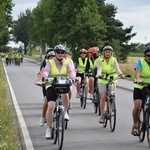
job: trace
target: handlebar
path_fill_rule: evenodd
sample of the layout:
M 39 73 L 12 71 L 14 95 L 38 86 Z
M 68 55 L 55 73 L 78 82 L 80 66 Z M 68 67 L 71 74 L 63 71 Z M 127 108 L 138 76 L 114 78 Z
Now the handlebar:
M 150 86 L 150 83 L 142 82 L 139 83 L 135 81 L 134 83 L 141 85 L 145 87 L 146 87 Z
M 117 76 L 119 77 L 109 76 L 109 74 L 105 74 L 107 75 L 100 76 L 97 78 L 106 80 L 110 81 L 114 81 L 118 79 L 122 79 L 122 76 L 121 75 Z M 130 78 L 132 76 L 130 75 L 125 75 L 124 79 L 125 78 Z

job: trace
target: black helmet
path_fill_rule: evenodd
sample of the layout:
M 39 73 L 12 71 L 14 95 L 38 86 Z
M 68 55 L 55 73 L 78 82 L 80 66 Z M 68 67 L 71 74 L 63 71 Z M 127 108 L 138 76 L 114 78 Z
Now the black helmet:
M 67 49 L 66 46 L 59 44 L 60 45 L 56 45 L 54 48 L 54 51 L 59 51 L 60 50 L 66 52 Z
M 46 54 L 47 54 L 52 51 L 54 51 L 54 49 L 53 48 L 49 48 L 46 50 Z
M 148 52 L 150 52 L 150 47 L 148 46 L 147 46 L 144 51 L 144 55 L 145 54 Z
M 108 45 L 109 46 L 105 46 L 103 49 L 103 51 L 108 50 L 114 51 L 113 50 L 113 48 L 112 47 Z

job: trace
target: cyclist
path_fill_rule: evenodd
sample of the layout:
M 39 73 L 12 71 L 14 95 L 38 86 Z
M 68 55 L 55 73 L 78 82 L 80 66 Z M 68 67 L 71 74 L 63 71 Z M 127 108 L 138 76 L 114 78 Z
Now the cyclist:
M 88 78 L 89 82 L 88 84 L 90 96 L 88 96 L 88 98 L 93 99 L 94 85 L 94 78 L 96 74 L 95 74 L 96 72 L 97 64 L 100 58 L 98 55 L 98 47 L 92 47 L 87 50 L 89 57 L 86 68 L 86 72 L 88 72 Z
M 64 57 L 66 59 L 70 62 L 73 68 L 74 70 L 75 68 L 73 61 L 69 55 L 69 49 L 66 49 Z M 70 86 L 69 97 L 69 101 L 70 99 L 69 104 L 69 109 L 71 109 L 72 105 L 71 104 L 72 90 L 72 85 Z
M 49 59 L 53 59 L 51 58 L 55 57 L 55 51 L 54 53 L 53 48 L 49 48 L 46 52 L 46 54 L 45 58 L 42 63 L 40 68 L 40 72 L 38 74 L 39 76 L 37 81 L 41 81 L 42 79 L 42 75 L 45 65 L 46 67 L 46 63 Z M 46 117 L 45 119 L 46 115 L 47 105 L 46 93 L 46 91 L 45 87 L 42 87 L 42 92 L 44 97 L 42 109 L 42 115 L 39 121 L 39 125 L 42 127 L 46 121 Z
M 134 70 L 135 72 L 135 82 L 139 83 L 143 82 L 150 83 L 150 47 L 146 47 L 144 51 L 144 58 L 141 59 L 136 62 Z M 145 98 L 143 94 L 142 95 L 142 90 L 143 86 L 138 84 L 134 84 L 133 98 L 134 100 L 134 107 L 132 113 L 133 121 L 133 125 L 131 133 L 132 134 L 135 136 L 138 136 L 138 133 L 137 124 L 140 113 L 140 109 L 141 109 L 142 102 Z
M 112 76 L 117 77 L 119 74 L 123 79 L 124 77 L 124 76 L 120 69 L 117 61 L 113 56 L 113 49 L 112 47 L 108 45 L 103 48 L 103 56 L 98 63 L 97 69 L 97 73 L 96 77 L 101 76 L 108 74 L 110 75 L 108 76 Z M 106 98 L 106 92 L 107 88 L 106 86 L 108 82 L 109 81 L 107 81 L 103 79 L 98 78 L 98 85 L 100 93 L 100 116 L 99 123 L 104 123 L 104 110 Z M 117 81 L 113 81 L 116 82 L 117 84 Z
M 81 81 L 83 80 L 84 76 L 85 70 L 87 63 L 88 58 L 86 57 L 87 55 L 87 50 L 85 49 L 80 49 L 79 53 L 80 55 L 80 56 L 77 60 L 76 64 L 77 72 L 76 76 L 78 81 L 77 80 L 76 87 L 77 91 L 76 98 L 79 98 L 80 96 L 80 89 Z M 86 82 L 88 85 L 88 79 L 86 76 Z
M 45 68 L 44 67 L 43 77 L 44 81 L 46 79 L 44 78 L 55 76 L 64 75 L 68 76 L 69 74 L 69 77 L 74 78 L 76 77 L 76 75 L 75 71 L 72 66 L 69 62 L 69 61 L 64 58 L 65 53 L 66 49 L 66 47 L 62 45 L 59 44 L 54 47 L 55 55 L 55 57 L 47 62 Z M 51 139 L 51 125 L 53 121 L 53 115 L 55 106 L 55 102 L 57 98 L 58 95 L 55 93 L 52 85 L 47 85 L 46 88 L 46 95 L 48 103 L 48 106 L 46 114 L 46 118 L 47 126 L 46 133 L 45 135 L 46 139 Z M 69 98 L 68 94 L 62 94 L 62 101 L 64 108 L 65 113 L 64 116 L 65 119 L 69 120 L 69 116 L 67 112 L 67 111 L 69 104 Z

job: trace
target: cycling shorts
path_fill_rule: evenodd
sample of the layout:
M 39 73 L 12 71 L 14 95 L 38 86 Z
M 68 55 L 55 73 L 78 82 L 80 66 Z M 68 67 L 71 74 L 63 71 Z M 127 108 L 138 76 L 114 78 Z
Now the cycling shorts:
M 134 88 L 133 95 L 133 99 L 134 101 L 138 99 L 141 99 L 143 101 L 145 98 L 143 94 L 142 95 L 142 90 L 137 88 Z
M 76 77 L 81 77 L 81 80 L 85 79 L 84 78 L 84 73 L 80 74 L 82 73 L 78 73 L 77 72 Z
M 59 95 L 54 92 L 54 88 L 53 87 L 49 87 L 46 91 L 47 102 L 52 101 L 56 101 L 56 100 L 58 96 Z

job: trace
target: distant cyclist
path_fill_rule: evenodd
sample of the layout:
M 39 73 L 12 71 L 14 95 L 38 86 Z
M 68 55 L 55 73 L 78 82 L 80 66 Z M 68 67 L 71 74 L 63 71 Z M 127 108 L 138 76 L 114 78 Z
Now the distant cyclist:
M 83 80 L 85 71 L 87 64 L 88 58 L 86 57 L 87 55 L 87 50 L 85 49 L 80 49 L 79 54 L 80 55 L 78 59 L 77 58 L 76 67 L 77 71 L 76 76 L 78 80 L 76 86 L 77 91 L 76 96 L 76 98 L 79 98 L 80 96 L 80 89 L 81 81 Z M 88 79 L 86 76 L 86 82 L 88 85 Z
M 64 75 L 68 76 L 72 78 L 76 78 L 76 74 L 75 71 L 72 66 L 69 62 L 69 61 L 64 58 L 65 53 L 66 51 L 66 47 L 60 44 L 54 47 L 55 55 L 55 57 L 47 62 L 47 63 L 44 69 L 43 76 L 44 82 L 46 78 L 51 77 L 57 76 Z M 47 126 L 46 133 L 45 135 L 46 139 L 51 139 L 52 128 L 51 127 L 53 120 L 53 115 L 55 106 L 55 102 L 57 98 L 58 95 L 54 92 L 54 89 L 52 85 L 47 85 L 46 88 L 46 95 L 48 103 L 48 106 L 46 114 L 46 118 Z M 65 119 L 69 120 L 69 116 L 67 112 L 67 111 L 69 104 L 69 98 L 68 94 L 62 94 L 62 100 L 64 108 L 65 113 L 64 116 Z
M 133 98 L 134 100 L 134 107 L 132 113 L 133 120 L 133 124 L 131 134 L 135 135 L 133 136 L 138 136 L 138 125 L 137 127 L 138 119 L 140 114 L 142 102 L 145 98 L 143 94 L 142 93 L 143 86 L 138 84 L 139 83 L 143 82 L 150 83 L 150 47 L 146 47 L 144 51 L 144 58 L 141 59 L 136 62 L 134 70 L 135 72 L 135 82 L 137 82 L 137 84 L 134 84 Z
M 108 78 L 110 76 L 117 77 L 119 74 L 123 79 L 124 77 L 124 76 L 122 72 L 119 67 L 119 65 L 116 59 L 116 58 L 113 57 L 113 49 L 112 47 L 108 45 L 103 48 L 103 56 L 98 63 L 97 69 L 97 73 L 96 77 L 101 76 L 107 77 L 106 76 L 106 74 L 109 74 Z M 107 88 L 106 86 L 108 82 L 107 80 L 103 79 L 98 79 L 98 85 L 100 93 L 100 111 L 101 109 L 100 114 L 99 123 L 104 123 L 104 109 L 105 105 Z M 115 83 L 117 82 L 115 81 L 114 81 Z

